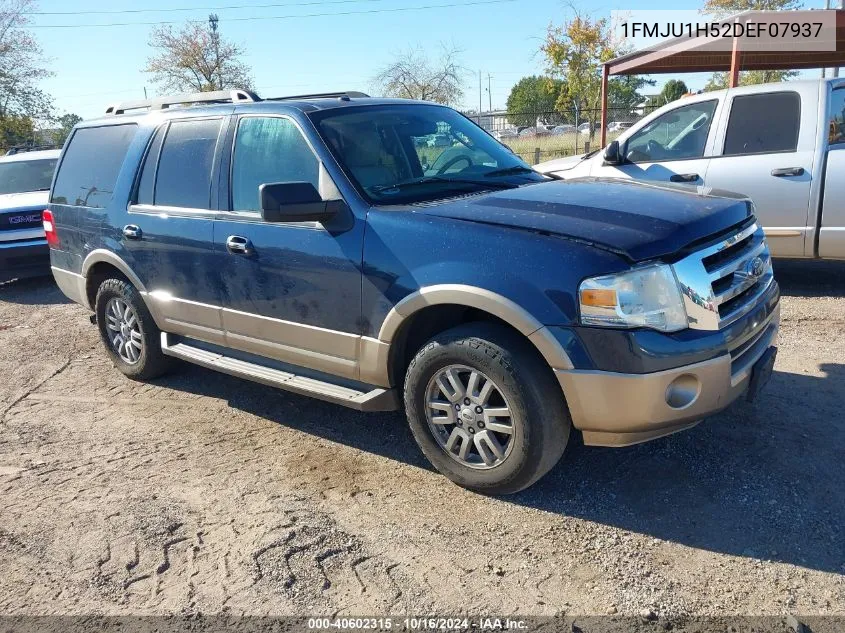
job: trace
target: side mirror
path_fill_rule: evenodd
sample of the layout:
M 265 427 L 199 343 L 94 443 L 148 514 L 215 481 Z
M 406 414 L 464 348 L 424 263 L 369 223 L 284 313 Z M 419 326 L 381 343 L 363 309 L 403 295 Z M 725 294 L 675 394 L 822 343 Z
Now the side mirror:
M 614 140 L 605 147 L 603 154 L 604 164 L 607 165 L 618 165 L 622 163 L 622 159 L 620 152 L 619 141 Z
M 338 204 L 342 201 L 324 201 L 312 183 L 306 182 L 283 182 L 279 183 L 266 183 L 259 186 L 259 196 L 263 219 L 267 222 L 298 222 L 311 221 L 324 222 L 334 216 L 338 210 Z

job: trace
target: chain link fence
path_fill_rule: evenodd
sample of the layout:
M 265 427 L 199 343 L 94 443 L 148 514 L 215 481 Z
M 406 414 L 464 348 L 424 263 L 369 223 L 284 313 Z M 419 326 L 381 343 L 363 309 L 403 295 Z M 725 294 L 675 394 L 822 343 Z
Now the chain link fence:
M 587 110 L 567 112 L 553 111 L 536 111 L 516 112 L 503 110 L 483 113 L 464 113 L 510 148 L 525 161 L 532 165 L 552 159 L 581 154 L 600 148 L 601 110 Z M 612 141 L 632 125 L 655 110 L 658 106 L 644 106 L 633 108 L 609 108 L 607 115 L 607 142 Z

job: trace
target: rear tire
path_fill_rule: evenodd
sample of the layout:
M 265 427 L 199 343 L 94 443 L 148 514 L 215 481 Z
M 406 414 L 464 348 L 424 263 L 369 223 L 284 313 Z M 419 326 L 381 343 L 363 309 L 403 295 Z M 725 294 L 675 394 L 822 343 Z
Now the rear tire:
M 567 445 L 571 423 L 561 389 L 548 366 L 530 344 L 514 332 L 495 324 L 479 322 L 462 325 L 437 335 L 418 351 L 407 369 L 404 392 L 406 412 L 412 432 L 420 448 L 435 468 L 458 485 L 485 494 L 511 494 L 527 488 L 548 472 L 559 460 Z
M 168 371 L 172 364 L 172 359 L 164 355 L 161 350 L 161 331 L 156 325 L 142 298 L 133 285 L 124 279 L 111 278 L 105 280 L 99 287 L 95 301 L 95 309 L 99 333 L 108 354 L 115 366 L 128 377 L 139 380 L 149 380 L 162 375 Z

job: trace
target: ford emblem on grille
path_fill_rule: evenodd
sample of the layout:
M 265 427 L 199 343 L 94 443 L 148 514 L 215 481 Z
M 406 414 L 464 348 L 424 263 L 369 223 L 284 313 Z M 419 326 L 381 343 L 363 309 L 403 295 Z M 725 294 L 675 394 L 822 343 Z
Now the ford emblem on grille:
M 761 277 L 764 271 L 764 261 L 761 257 L 757 256 L 750 260 L 747 265 L 746 268 L 747 275 L 752 278 L 757 278 Z

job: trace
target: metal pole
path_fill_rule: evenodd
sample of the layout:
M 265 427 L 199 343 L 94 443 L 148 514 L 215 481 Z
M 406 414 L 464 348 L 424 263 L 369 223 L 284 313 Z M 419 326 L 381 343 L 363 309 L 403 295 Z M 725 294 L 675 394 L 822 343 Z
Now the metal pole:
M 479 100 L 478 119 L 478 123 L 480 127 L 481 125 L 482 100 L 483 95 L 482 82 L 482 72 L 483 71 L 479 70 Z
M 491 76 L 488 72 L 488 95 L 489 103 L 488 112 L 492 112 L 492 101 L 491 80 Z
M 832 76 L 835 77 L 833 78 L 839 77 L 839 67 L 837 66 L 838 67 L 834 67 Z M 843 10 L 844 7 L 845 9 L 845 0 L 840 0 L 839 5 L 839 10 Z
M 829 11 L 830 7 L 830 0 L 825 0 L 825 5 L 824 9 Z M 826 71 L 827 69 L 823 67 L 821 70 L 821 78 L 825 78 L 826 76 Z
M 740 59 L 739 38 L 735 37 L 734 36 L 732 45 L 731 66 L 729 80 L 729 87 L 732 88 L 739 86 Z
M 218 86 L 215 86 L 217 90 L 221 90 L 224 88 L 222 84 L 222 73 L 220 68 L 219 45 L 218 25 L 219 19 L 217 15 L 212 13 L 208 17 L 210 27 L 212 32 L 212 37 L 215 53 L 215 61 L 218 77 Z M 215 88 L 213 84 L 211 88 Z
M 602 69 L 601 98 L 601 118 L 600 147 L 604 147 L 606 143 L 607 122 L 609 69 L 607 64 L 603 64 Z

